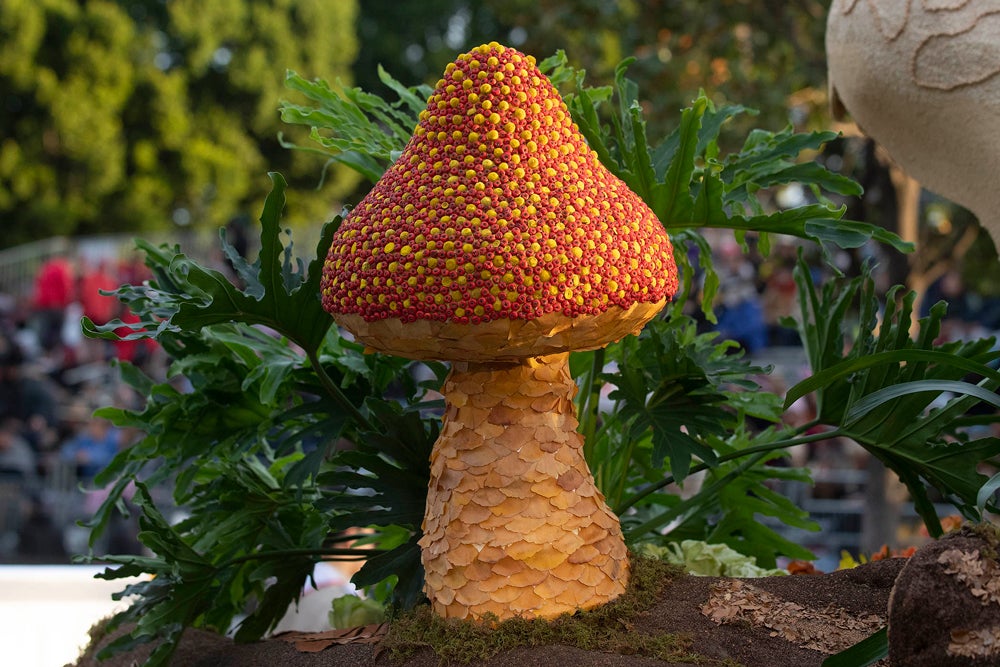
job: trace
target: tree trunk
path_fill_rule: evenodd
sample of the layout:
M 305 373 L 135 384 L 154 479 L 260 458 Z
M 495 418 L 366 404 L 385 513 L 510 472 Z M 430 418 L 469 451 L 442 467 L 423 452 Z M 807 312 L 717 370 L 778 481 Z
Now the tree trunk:
M 568 354 L 564 353 L 506 364 L 455 362 L 443 389 L 447 403 L 442 432 L 431 453 L 431 478 L 420 544 L 426 579 L 425 590 L 436 613 L 445 617 L 480 619 L 491 613 L 501 620 L 512 617 L 552 617 L 613 600 L 623 592 L 629 576 L 628 557 L 618 519 L 607 506 L 583 457 L 583 438 L 578 432 L 573 398 L 577 390 L 568 369 Z
M 859 548 L 860 553 L 873 554 L 885 545 L 894 546 L 900 521 L 900 508 L 898 502 L 891 498 L 888 489 L 889 481 L 887 477 L 888 472 L 884 465 L 877 457 L 869 456 L 866 465 L 867 479 L 864 492 L 865 502 Z

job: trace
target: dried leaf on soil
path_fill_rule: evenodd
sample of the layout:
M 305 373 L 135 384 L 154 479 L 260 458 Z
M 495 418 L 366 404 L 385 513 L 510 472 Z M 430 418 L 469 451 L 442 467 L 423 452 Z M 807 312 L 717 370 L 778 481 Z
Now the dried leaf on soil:
M 822 610 L 810 609 L 789 601 L 740 580 L 722 580 L 711 587 L 709 597 L 700 609 L 702 613 L 717 624 L 748 622 L 753 626 L 767 628 L 771 637 L 779 637 L 803 648 L 834 654 L 862 640 L 885 625 L 885 619 L 875 614 L 858 617 L 843 609 L 830 607 Z
M 312 653 L 319 652 L 333 645 L 360 644 L 377 644 L 387 634 L 389 623 L 381 623 L 351 628 L 312 633 L 306 632 L 286 632 L 275 636 L 280 639 L 293 644 L 299 652 Z
M 936 562 L 945 566 L 945 574 L 955 575 L 958 580 L 966 585 L 972 595 L 981 599 L 983 604 L 993 603 L 1000 604 L 1000 566 L 994 561 L 983 558 L 978 550 L 967 552 L 957 549 L 950 549 L 941 553 Z
M 983 658 L 1000 656 L 1000 627 L 992 627 L 990 628 L 952 631 L 948 651 L 949 655 L 956 655 L 971 658 Z

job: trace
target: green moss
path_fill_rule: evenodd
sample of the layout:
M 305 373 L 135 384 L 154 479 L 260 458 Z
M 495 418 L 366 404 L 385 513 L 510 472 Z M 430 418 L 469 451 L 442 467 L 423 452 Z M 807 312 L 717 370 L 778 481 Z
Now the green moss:
M 81 648 L 79 653 L 77 662 L 81 664 L 87 659 L 94 659 L 101 644 L 110 634 L 113 616 L 107 616 L 97 621 L 89 628 L 88 633 L 89 640 L 86 645 Z
M 635 619 L 654 606 L 664 585 L 681 573 L 681 569 L 659 560 L 632 556 L 632 576 L 626 593 L 606 605 L 549 620 L 515 618 L 501 622 L 477 622 L 441 618 L 425 606 L 403 615 L 392 622 L 388 635 L 380 644 L 394 660 L 402 661 L 421 648 L 430 647 L 444 664 L 478 664 L 501 652 L 518 647 L 534 647 L 548 645 L 566 645 L 586 650 L 652 657 L 671 662 L 704 665 L 727 665 L 692 652 L 690 637 L 675 633 L 645 634 L 632 631 Z
M 988 521 L 983 521 L 976 524 L 970 524 L 968 527 L 971 533 L 984 541 L 988 546 L 983 552 L 984 557 L 994 560 L 1000 560 L 1000 527 Z

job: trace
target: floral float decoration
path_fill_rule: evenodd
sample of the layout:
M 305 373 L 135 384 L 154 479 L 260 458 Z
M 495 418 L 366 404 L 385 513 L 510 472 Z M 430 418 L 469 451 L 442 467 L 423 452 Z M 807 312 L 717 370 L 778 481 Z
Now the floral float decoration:
M 321 287 L 323 305 L 336 321 L 370 349 L 414 359 L 451 361 L 451 372 L 443 388 L 446 404 L 442 430 L 431 454 L 431 479 L 420 543 L 426 593 L 436 614 L 459 618 L 551 617 L 609 602 L 625 591 L 630 565 L 618 518 L 607 506 L 583 457 L 573 398 L 577 390 L 568 368 L 569 351 L 597 349 L 636 332 L 659 312 L 678 287 L 672 245 L 662 225 L 640 198 L 602 165 L 573 122 L 562 99 L 531 57 L 493 42 L 474 49 L 448 65 L 403 153 L 336 231 L 326 260 Z
M 1000 165 L 1000 3 L 995 0 L 834 0 L 828 16 L 826 42 L 831 98 L 835 115 L 851 114 L 863 132 L 882 144 L 899 164 L 923 185 L 971 209 L 996 241 L 1000 236 L 1000 189 L 996 188 Z

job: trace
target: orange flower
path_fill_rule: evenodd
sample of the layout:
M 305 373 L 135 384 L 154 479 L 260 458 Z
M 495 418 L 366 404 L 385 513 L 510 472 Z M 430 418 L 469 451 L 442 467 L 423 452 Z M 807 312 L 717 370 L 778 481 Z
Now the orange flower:
M 882 545 L 882 547 L 877 551 L 871 554 L 869 560 L 872 562 L 879 561 L 888 558 L 892 557 L 892 556 L 887 545 Z
M 800 560 L 791 560 L 788 564 L 786 568 L 790 575 L 804 575 L 823 574 L 815 566 L 812 562 Z
M 963 518 L 959 515 L 951 515 L 940 518 L 940 522 L 944 533 L 948 533 L 960 529 L 963 523 Z M 920 525 L 920 534 L 924 537 L 930 537 L 929 533 L 925 525 Z

